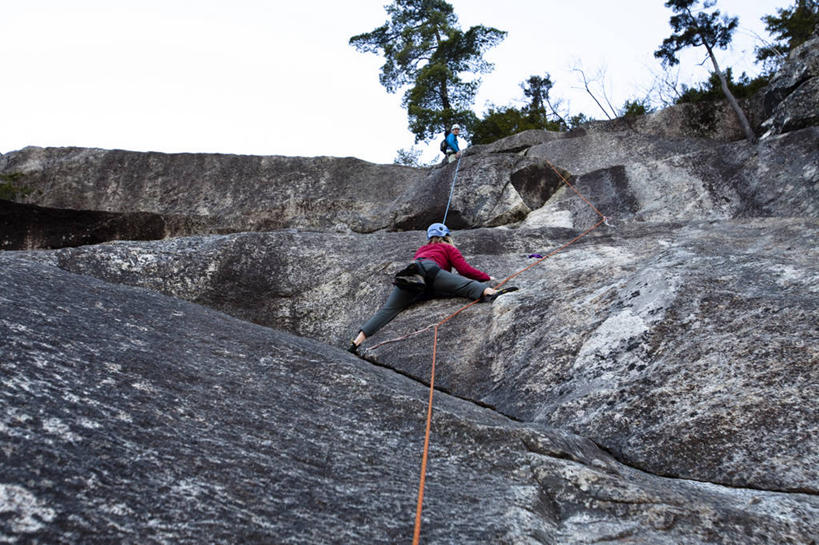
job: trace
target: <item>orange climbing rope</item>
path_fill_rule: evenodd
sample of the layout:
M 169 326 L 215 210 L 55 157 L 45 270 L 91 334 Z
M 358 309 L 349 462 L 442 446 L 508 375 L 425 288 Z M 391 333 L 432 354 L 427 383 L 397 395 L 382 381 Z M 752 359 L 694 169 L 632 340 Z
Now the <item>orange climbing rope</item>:
M 413 545 L 419 545 L 424 491 L 425 486 L 431 428 L 432 406 L 434 390 L 435 369 L 437 354 L 437 344 L 439 327 L 481 300 L 477 299 L 465 305 L 436 323 L 404 336 L 385 341 L 369 348 L 374 349 L 385 344 L 400 341 L 415 336 L 433 327 L 433 343 L 431 373 L 429 385 L 429 397 L 427 411 L 423 452 L 422 457 L 416 514 L 413 539 Z M 548 160 L 547 163 L 567 186 L 571 189 L 597 213 L 600 218 L 598 222 L 572 239 L 531 264 L 507 277 L 498 284 L 497 289 L 512 279 L 565 249 L 579 240 L 608 220 L 603 214 L 570 183 L 566 179 Z
M 431 426 L 432 406 L 434 387 L 435 368 L 437 347 L 437 335 L 438 325 L 434 325 L 434 332 L 433 351 L 430 386 L 423 453 L 422 458 L 421 471 L 415 524 L 413 541 L 414 545 L 417 545 L 420 537 L 421 517 L 426 471 L 426 467 L 428 458 L 429 442 Z

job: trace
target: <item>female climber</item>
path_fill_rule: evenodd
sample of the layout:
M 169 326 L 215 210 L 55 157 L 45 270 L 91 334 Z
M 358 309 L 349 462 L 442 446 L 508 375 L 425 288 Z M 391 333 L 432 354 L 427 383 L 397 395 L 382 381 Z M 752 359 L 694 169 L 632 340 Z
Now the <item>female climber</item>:
M 401 311 L 418 301 L 441 297 L 461 296 L 474 300 L 492 301 L 501 294 L 517 290 L 516 286 L 497 290 L 489 286 L 496 279 L 469 265 L 454 244 L 447 226 L 442 223 L 433 223 L 427 230 L 427 243 L 419 248 L 414 255 L 414 263 L 396 276 L 396 285 L 386 302 L 376 314 L 362 326 L 356 338 L 352 340 L 349 351 L 355 354 L 362 342 L 388 323 Z M 416 276 L 420 288 L 412 285 L 412 279 L 398 276 L 405 272 L 407 277 Z M 450 272 L 453 266 L 460 275 Z

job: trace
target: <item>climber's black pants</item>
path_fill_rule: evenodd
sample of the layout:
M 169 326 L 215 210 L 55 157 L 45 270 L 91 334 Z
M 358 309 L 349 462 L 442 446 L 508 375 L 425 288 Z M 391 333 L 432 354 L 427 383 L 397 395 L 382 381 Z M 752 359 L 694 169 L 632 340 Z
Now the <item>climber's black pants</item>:
M 473 300 L 480 298 L 488 284 L 469 279 L 465 277 L 439 269 L 433 283 L 432 293 L 417 293 L 401 288 L 395 287 L 389 296 L 385 304 L 378 310 L 376 314 L 361 327 L 362 332 L 369 337 L 397 316 L 401 311 L 417 302 L 434 298 L 455 297 L 463 297 Z M 432 273 L 439 266 L 430 260 L 419 260 L 416 261 L 425 273 Z

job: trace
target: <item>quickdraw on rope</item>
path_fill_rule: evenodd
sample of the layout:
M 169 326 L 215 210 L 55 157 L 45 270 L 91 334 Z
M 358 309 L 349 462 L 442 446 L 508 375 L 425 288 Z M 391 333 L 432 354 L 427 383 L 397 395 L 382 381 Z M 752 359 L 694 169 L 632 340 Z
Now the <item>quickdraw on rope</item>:
M 440 326 L 481 300 L 477 299 L 463 306 L 436 323 L 404 336 L 379 343 L 368 349 L 372 350 L 389 343 L 398 342 L 418 335 L 433 328 L 433 339 L 431 372 L 429 384 L 429 393 L 421 467 L 413 540 L 413 545 L 419 544 L 426 473 L 428 459 L 432 412 L 438 333 Z M 499 288 L 512 279 L 565 249 L 587 235 L 604 223 L 608 224 L 609 218 L 605 216 L 571 184 L 565 178 L 551 162 L 546 162 L 566 185 L 572 189 L 600 218 L 595 224 L 567 242 L 542 257 L 538 255 L 539 259 L 502 280 L 495 288 Z M 443 223 L 445 223 L 454 188 L 460 161 L 459 157 L 455 173 Z
M 446 224 L 446 221 L 452 198 L 459 168 L 460 162 L 462 158 L 458 157 L 452 183 L 450 192 L 442 222 L 440 223 Z

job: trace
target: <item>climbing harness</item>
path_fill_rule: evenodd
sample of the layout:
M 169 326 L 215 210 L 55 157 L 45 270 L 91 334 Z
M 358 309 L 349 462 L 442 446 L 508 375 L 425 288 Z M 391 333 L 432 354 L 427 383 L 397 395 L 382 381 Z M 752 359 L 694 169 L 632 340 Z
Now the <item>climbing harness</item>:
M 413 545 L 419 545 L 424 492 L 429 449 L 435 374 L 437 354 L 438 331 L 441 326 L 462 312 L 481 301 L 481 299 L 476 299 L 458 309 L 438 322 L 401 337 L 381 342 L 368 349 L 372 350 L 389 343 L 399 342 L 433 329 L 433 338 L 431 372 L 429 384 L 429 396 L 426 419 L 424 443 L 422 457 L 413 541 Z M 551 162 L 547 161 L 549 166 L 569 188 L 573 190 L 600 218 L 595 224 L 567 242 L 543 256 L 539 254 L 530 254 L 528 258 L 538 258 L 535 262 L 507 277 L 494 287 L 499 289 L 510 280 L 516 277 L 570 246 L 603 224 L 609 225 L 609 218 L 605 216 L 571 184 L 567 180 Z M 445 223 L 450 205 L 460 162 L 459 157 L 452 184 L 449 199 L 442 223 Z
M 452 198 L 460 164 L 461 158 L 459 157 L 457 161 L 450 192 L 448 201 L 446 207 L 442 222 L 440 223 L 446 224 L 446 221 Z

